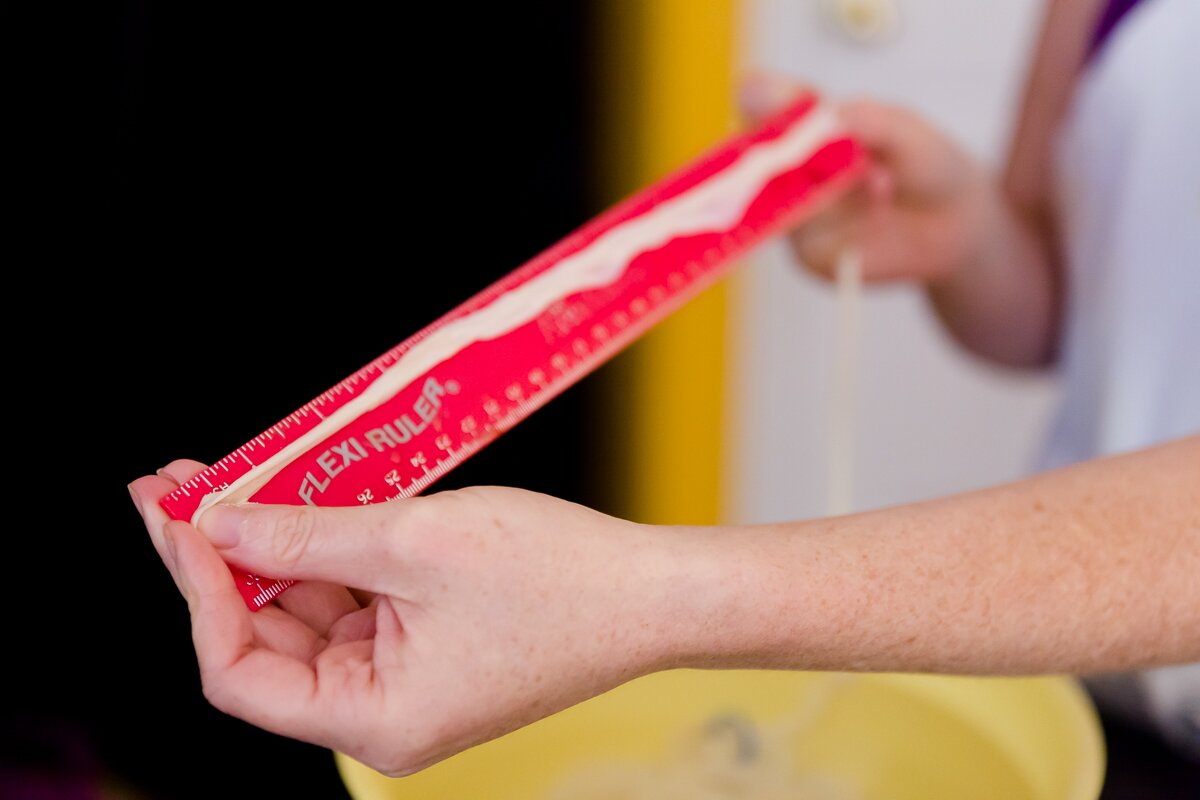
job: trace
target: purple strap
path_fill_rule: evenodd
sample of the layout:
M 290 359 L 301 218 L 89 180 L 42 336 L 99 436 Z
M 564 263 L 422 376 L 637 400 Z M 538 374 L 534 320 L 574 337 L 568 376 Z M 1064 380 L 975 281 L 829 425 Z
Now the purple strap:
M 1094 32 L 1090 50 L 1089 57 L 1093 57 L 1099 51 L 1115 29 L 1128 12 L 1138 5 L 1141 0 L 1108 0 L 1105 10 Z

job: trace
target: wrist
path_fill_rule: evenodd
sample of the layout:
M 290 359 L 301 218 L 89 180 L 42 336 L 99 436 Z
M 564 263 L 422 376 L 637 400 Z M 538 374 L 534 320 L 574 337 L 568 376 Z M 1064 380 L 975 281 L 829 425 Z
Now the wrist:
M 662 590 L 654 603 L 659 635 L 653 669 L 684 668 L 740 668 L 797 666 L 802 659 L 803 621 L 810 616 L 802 612 L 810 566 L 801 552 L 807 545 L 805 533 L 794 526 L 659 527 L 655 530 L 662 555 Z
M 973 276 L 996 249 L 997 223 L 1003 211 L 1003 197 L 994 176 L 981 164 L 971 161 L 965 167 L 965 175 L 958 204 L 958 219 L 954 236 L 957 240 L 957 245 L 949 248 L 950 256 L 941 270 L 937 270 L 926 282 L 927 289 L 935 301 L 941 296 L 952 295 L 975 282 Z
M 963 212 L 964 248 L 954 267 L 927 283 L 928 297 L 943 323 L 965 348 L 999 363 L 1016 366 L 1043 366 L 1052 360 L 1056 339 L 1058 308 L 1056 272 L 1045 232 L 1035 221 L 1013 205 L 997 182 L 981 171 L 981 176 L 972 180 L 971 199 Z

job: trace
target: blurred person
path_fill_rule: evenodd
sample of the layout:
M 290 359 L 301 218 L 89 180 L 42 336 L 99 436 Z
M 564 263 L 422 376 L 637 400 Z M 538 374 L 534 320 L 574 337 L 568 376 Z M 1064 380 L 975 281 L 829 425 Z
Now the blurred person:
M 130 486 L 157 549 L 188 602 L 205 695 L 219 708 L 267 729 L 341 750 L 387 774 L 404 775 L 649 672 L 675 667 L 894 670 L 989 674 L 1145 672 L 1104 682 L 1127 707 L 1152 718 L 1180 750 L 1200 757 L 1200 644 L 1200 158 L 1200 97 L 1192 83 L 1200 71 L 1200 5 L 1191 0 L 1052 0 L 1048 9 L 1008 168 L 997 178 L 936 129 L 909 111 L 866 100 L 841 106 L 846 125 L 874 154 L 873 166 L 858 187 L 794 233 L 795 248 L 806 267 L 826 276 L 843 247 L 859 247 L 867 281 L 919 281 L 947 329 L 969 350 L 995 362 L 1027 368 L 1056 363 L 1066 381 L 1064 402 L 1037 476 L 992 489 L 844 517 L 769 525 L 702 527 L 641 525 L 528 491 L 483 486 L 357 509 L 217 505 L 193 525 L 166 519 L 157 501 L 203 466 L 180 460 Z M 227 560 L 259 573 L 304 581 L 257 614 L 248 612 L 223 562 Z M 778 78 L 759 76 L 747 82 L 742 103 L 750 117 L 769 114 L 799 90 Z

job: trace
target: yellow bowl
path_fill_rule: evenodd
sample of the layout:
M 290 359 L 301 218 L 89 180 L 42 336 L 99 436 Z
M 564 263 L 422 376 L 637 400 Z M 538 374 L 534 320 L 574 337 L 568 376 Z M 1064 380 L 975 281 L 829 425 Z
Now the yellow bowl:
M 787 739 L 792 761 L 866 800 L 935 800 L 945 798 L 988 800 L 1095 800 L 1103 782 L 1105 756 L 1101 729 L 1092 706 L 1077 682 L 1061 678 L 974 678 L 886 674 L 839 677 L 816 673 L 675 671 L 646 677 L 495 741 L 479 746 L 407 779 L 388 779 L 340 754 L 337 758 L 343 779 L 355 800 L 544 800 L 581 772 L 599 773 L 607 769 L 650 769 L 678 756 L 681 741 L 732 713 L 763 730 L 779 729 L 788 715 L 807 715 L 800 731 Z

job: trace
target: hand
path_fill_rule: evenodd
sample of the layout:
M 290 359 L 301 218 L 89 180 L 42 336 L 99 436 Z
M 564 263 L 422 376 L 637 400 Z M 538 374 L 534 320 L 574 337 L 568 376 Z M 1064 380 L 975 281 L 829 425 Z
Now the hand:
M 841 104 L 837 110 L 846 128 L 870 150 L 873 162 L 860 186 L 830 205 L 792 233 L 794 251 L 806 267 L 825 278 L 833 277 L 838 254 L 847 247 L 858 246 L 862 255 L 865 281 L 914 280 L 928 283 L 946 277 L 972 260 L 984 237 L 983 227 L 988 223 L 995 189 L 985 171 L 952 141 L 916 115 L 904 109 L 866 100 Z M 752 119 L 760 119 L 778 110 L 805 91 L 805 87 L 775 75 L 753 74 L 744 82 L 740 99 L 743 112 Z
M 669 546 L 672 534 L 618 520 L 561 500 L 514 489 L 476 488 L 369 506 L 333 509 L 250 505 L 211 508 L 200 520 L 200 528 L 166 518 L 157 501 L 203 466 L 182 460 L 130 486 L 155 545 L 188 602 L 204 693 L 217 708 L 272 731 L 337 749 L 391 776 L 408 774 L 669 663 L 670 630 L 683 596 L 692 593 Z M 304 580 L 258 613 L 248 612 L 223 561 L 228 560 L 259 574 Z

